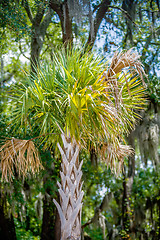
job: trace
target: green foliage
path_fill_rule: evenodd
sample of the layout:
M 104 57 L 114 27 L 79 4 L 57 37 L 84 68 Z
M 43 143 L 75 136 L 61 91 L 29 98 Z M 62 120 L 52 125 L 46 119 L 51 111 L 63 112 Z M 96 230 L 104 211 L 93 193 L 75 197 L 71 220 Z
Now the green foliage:
M 97 227 L 93 227 L 92 229 L 87 228 L 85 229 L 88 234 L 92 240 L 103 240 L 104 238 L 103 239 L 103 234 L 101 228 Z
M 16 223 L 16 232 L 17 240 L 21 240 L 23 235 L 23 240 L 40 240 L 40 236 L 35 236 L 30 232 L 32 231 L 28 231 L 26 232 L 23 228 L 19 228 L 19 227 Z
M 30 29 L 28 25 L 27 26 L 27 21 L 28 21 L 25 13 L 23 10 L 22 6 L 17 1 L 3 0 L 5 1 L 1 1 L 0 6 L 1 17 L 0 20 L 0 28 L 1 28 L 5 29 L 6 27 L 10 29 L 10 31 L 12 31 L 16 33 L 16 38 L 15 40 L 17 41 L 25 35 L 23 34 L 28 34 L 30 33 Z
M 156 102 L 156 103 L 160 103 L 160 78 L 159 78 L 155 76 L 153 76 L 153 78 L 149 80 L 148 89 L 149 95 L 151 99 L 152 100 Z

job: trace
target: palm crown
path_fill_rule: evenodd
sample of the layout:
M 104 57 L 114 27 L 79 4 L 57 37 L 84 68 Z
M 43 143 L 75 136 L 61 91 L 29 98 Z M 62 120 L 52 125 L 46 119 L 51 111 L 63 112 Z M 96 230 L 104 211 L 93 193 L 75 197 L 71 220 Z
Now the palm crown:
M 99 147 L 104 158 L 106 150 L 108 150 L 108 156 L 107 160 L 110 161 L 117 158 L 121 160 L 128 152 L 129 148 L 120 144 L 124 141 L 124 134 L 128 133 L 128 129 L 133 127 L 137 117 L 136 110 L 141 108 L 144 103 L 144 89 L 140 81 L 137 77 L 138 73 L 142 79 L 143 68 L 139 60 L 139 56 L 131 50 L 125 53 L 115 53 L 110 65 L 106 63 L 102 57 L 95 57 L 93 53 L 87 52 L 83 53 L 75 47 L 71 50 L 64 49 L 54 54 L 53 63 L 46 63 L 36 71 L 36 75 L 32 76 L 21 82 L 16 86 L 13 98 L 11 103 L 13 107 L 12 122 L 16 129 L 20 126 L 22 128 L 27 125 L 40 131 L 40 134 L 44 134 L 47 145 L 56 140 L 59 141 L 58 137 L 60 132 L 63 131 L 68 136 L 75 139 L 82 146 L 86 146 L 86 141 L 90 140 L 95 144 L 99 143 Z
M 84 53 L 74 48 L 70 50 L 63 49 L 63 50 L 54 54 L 54 59 L 52 64 L 45 63 L 42 67 L 37 70 L 35 75 L 24 82 L 23 81 L 15 88 L 16 92 L 13 97 L 12 102 L 13 110 L 12 123 L 17 130 L 20 125 L 23 130 L 23 126 L 32 126 L 45 136 L 47 146 L 55 143 L 57 137 L 62 133 L 61 137 L 63 144 L 63 149 L 58 145 L 62 158 L 60 175 L 61 177 L 61 183 L 57 183 L 60 196 L 60 205 L 54 198 L 54 201 L 59 213 L 61 224 L 61 240 L 70 239 L 81 239 L 81 216 L 83 195 L 81 178 L 82 174 L 81 168 L 83 159 L 79 165 L 79 146 L 86 146 L 88 140 L 97 145 L 103 158 L 105 158 L 107 153 L 107 161 L 114 169 L 118 158 L 120 166 L 124 157 L 128 155 L 131 151 L 129 147 L 121 144 L 124 142 L 124 133 L 127 133 L 129 128 L 133 128 L 137 115 L 135 110 L 141 108 L 144 102 L 144 90 L 140 82 L 135 75 L 137 73 L 142 77 L 143 69 L 137 55 L 129 51 L 125 53 L 115 54 L 109 67 L 102 58 L 96 57 L 89 52 Z M 2 159 L 1 163 L 2 173 L 2 177 L 7 178 L 8 172 L 11 179 L 15 168 L 19 175 L 25 175 L 30 170 L 41 167 L 36 148 L 31 140 L 24 140 L 10 139 L 1 147 Z

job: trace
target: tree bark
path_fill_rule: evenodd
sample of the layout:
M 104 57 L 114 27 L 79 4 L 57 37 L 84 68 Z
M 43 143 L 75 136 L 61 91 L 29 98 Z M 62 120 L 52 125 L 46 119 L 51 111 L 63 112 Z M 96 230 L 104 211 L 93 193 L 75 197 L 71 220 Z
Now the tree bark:
M 45 195 L 43 201 L 43 216 L 42 225 L 41 236 L 41 240 L 60 240 L 60 220 L 58 215 L 57 210 L 54 203 L 53 202 L 53 191 L 52 185 L 53 184 L 53 186 L 56 181 L 56 178 L 54 168 L 53 168 L 49 165 L 47 165 L 46 169 L 46 173 L 44 177 L 43 178 L 43 183 L 45 191 Z M 53 176 L 55 176 L 55 179 L 53 179 Z M 51 185 L 51 182 L 52 180 L 52 184 Z M 54 194 L 58 195 L 57 193 Z
M 132 189 L 135 173 L 135 152 L 134 153 L 128 157 L 128 177 L 126 186 L 128 193 L 128 210 L 131 211 L 131 201 L 130 203 Z M 128 145 L 130 145 L 134 151 L 135 151 L 135 135 L 133 130 L 129 135 L 127 139 L 128 141 Z M 134 223 L 132 217 L 133 216 L 128 215 L 129 217 L 129 225 L 130 231 L 133 235 L 135 234 L 135 230 Z
M 72 44 L 73 39 L 72 30 L 72 20 L 69 15 L 69 11 L 68 7 L 67 0 L 63 1 L 65 2 L 60 1 L 50 0 L 50 6 L 52 10 L 56 12 L 59 17 L 61 25 L 62 30 L 62 34 L 63 42 L 65 45 L 69 45 L 67 44 L 70 43 Z
M 35 17 L 32 22 L 32 27 L 31 44 L 31 52 L 30 56 L 31 64 L 31 72 L 35 72 L 37 65 L 39 62 L 39 58 L 41 50 L 43 46 L 44 41 L 47 29 L 50 23 L 51 19 L 52 13 L 49 7 L 48 11 L 45 16 L 42 22 L 42 19 L 44 15 L 44 11 L 43 10 L 39 13 L 37 10 L 37 14 Z
M 31 46 L 30 55 L 31 69 L 31 73 L 36 71 L 37 64 L 39 63 L 39 58 L 40 54 L 44 41 L 47 29 L 51 21 L 52 13 L 52 11 L 49 6 L 45 15 L 45 13 L 46 7 L 43 1 L 37 5 L 37 11 L 35 16 L 33 18 L 33 16 L 28 0 L 24 0 L 23 3 L 22 3 L 28 17 L 32 25 L 31 38 Z
M 72 30 L 72 20 L 69 15 L 69 11 L 67 3 L 67 0 L 63 1 L 65 2 L 60 1 L 50 0 L 50 7 L 58 14 L 60 21 L 62 29 L 63 43 L 68 44 L 68 43 L 72 43 L 73 39 Z M 92 48 L 96 39 L 97 33 L 101 23 L 105 15 L 108 10 L 111 3 L 111 0 L 103 0 L 100 5 L 96 8 L 98 9 L 95 17 L 93 21 L 93 30 L 92 28 L 92 24 L 90 24 L 90 29 L 88 38 L 87 42 L 85 46 L 86 50 L 87 49 L 89 45 Z M 92 15 L 93 17 L 93 13 L 91 13 Z
M 123 189 L 122 206 L 122 228 L 125 232 L 125 235 L 121 237 L 124 238 L 126 240 L 127 240 L 131 239 L 129 233 L 130 235 L 130 212 L 131 214 L 130 208 L 130 204 L 128 195 L 128 191 L 127 182 L 125 166 L 124 165 L 123 176 Z
M 128 192 L 130 196 L 132 188 L 132 187 L 135 174 L 135 151 L 133 154 L 128 157 L 128 182 L 127 187 L 128 185 Z M 134 133 L 136 132 L 132 131 L 129 135 L 127 139 L 128 142 L 128 146 L 129 144 L 132 148 L 133 149 L 135 150 L 135 135 Z
M 17 240 L 15 228 L 14 221 L 14 220 L 12 215 L 12 213 L 10 218 L 5 215 L 5 211 L 3 205 L 0 205 L 0 238 L 3 240 Z
M 159 226 L 158 231 L 158 239 L 160 239 L 160 191 L 159 189 L 159 193 L 158 206 L 159 206 L 158 209 L 159 214 L 158 219 Z
M 95 42 L 98 30 L 102 21 L 105 16 L 105 15 L 108 10 L 110 3 L 111 5 L 111 0 L 103 0 L 99 6 L 98 11 L 97 9 L 97 13 L 94 20 L 94 27 L 93 31 L 90 27 L 90 30 L 88 40 L 86 44 L 86 49 L 88 46 L 93 47 L 94 43 Z
M 41 38 L 40 37 L 40 32 L 39 27 L 34 27 L 33 25 L 32 30 L 31 46 L 30 60 L 31 62 L 31 72 L 35 72 L 37 66 L 39 62 L 40 51 L 41 51 L 43 43 Z
M 54 231 L 55 235 L 54 236 L 54 240 L 60 240 L 61 238 L 61 224 L 60 219 L 57 208 L 56 210 L 56 214 L 55 223 Z
M 53 206 L 53 204 L 52 200 L 48 200 L 46 196 L 45 195 L 43 202 L 43 218 L 42 227 L 41 236 L 41 240 L 53 240 L 54 238 L 54 220 L 55 210 L 55 206 Z
M 58 143 L 58 147 L 60 151 L 62 159 L 61 168 L 62 166 L 62 171 L 60 172 L 61 178 L 61 183 L 62 184 L 58 183 L 60 198 L 60 205 L 55 199 L 54 202 L 58 210 L 61 222 L 61 240 L 81 240 L 81 219 L 82 201 L 83 195 L 81 179 L 82 175 L 81 166 L 82 168 L 83 160 L 79 165 L 79 146 L 75 140 L 71 141 L 71 139 L 66 137 L 62 133 L 62 139 L 64 147 L 63 150 Z
M 131 213 L 130 201 L 132 188 L 135 172 L 135 153 L 128 157 L 128 173 L 127 175 L 125 167 L 124 165 L 123 176 L 123 189 L 122 208 L 122 228 L 126 231 L 127 235 L 126 234 L 126 239 L 129 239 L 129 234 L 130 232 L 134 233 L 134 229 L 133 222 L 132 218 Z M 128 143 L 134 150 L 135 148 L 134 135 L 134 131 L 132 131 L 127 138 Z

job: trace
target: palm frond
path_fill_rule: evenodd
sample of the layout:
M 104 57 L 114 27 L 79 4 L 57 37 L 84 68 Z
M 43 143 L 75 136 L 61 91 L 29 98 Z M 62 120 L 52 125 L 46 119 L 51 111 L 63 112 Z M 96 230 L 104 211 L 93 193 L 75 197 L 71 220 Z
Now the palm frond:
M 2 146 L 0 149 L 1 161 L 2 180 L 4 179 L 7 181 L 11 181 L 13 176 L 18 175 L 16 176 L 22 177 L 26 177 L 27 173 L 32 172 L 30 173 L 34 174 L 43 168 L 39 158 L 38 151 L 35 146 L 35 145 L 32 141 L 28 140 L 24 140 L 13 138 L 12 139 L 8 139 Z
M 112 61 L 108 70 L 106 74 L 106 78 L 109 79 L 113 78 L 118 74 L 122 72 L 125 67 L 127 69 L 131 72 L 138 74 L 143 82 L 144 83 L 143 79 L 143 75 L 145 75 L 146 77 L 143 66 L 140 60 L 140 54 L 139 56 L 137 52 L 134 52 L 132 48 L 125 52 L 120 52 L 116 51 L 112 59 Z
M 119 143 L 115 145 L 116 144 L 110 144 L 105 143 L 98 149 L 101 159 L 106 162 L 107 166 L 111 169 L 111 171 L 115 172 L 116 174 L 120 174 L 119 173 L 122 168 L 124 162 L 124 158 L 126 158 L 132 154 L 134 153 L 134 151 L 131 147 L 127 145 L 123 145 Z

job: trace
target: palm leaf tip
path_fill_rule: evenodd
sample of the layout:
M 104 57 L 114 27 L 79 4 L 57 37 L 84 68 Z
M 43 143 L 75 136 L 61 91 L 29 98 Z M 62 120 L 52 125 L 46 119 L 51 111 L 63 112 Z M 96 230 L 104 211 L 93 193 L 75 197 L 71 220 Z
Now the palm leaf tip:
M 2 174 L 2 180 L 11 181 L 13 176 L 17 175 L 17 176 L 25 178 L 29 172 L 33 174 L 34 174 L 44 167 L 42 166 L 40 160 L 39 155 L 34 143 L 32 141 L 28 140 L 22 140 L 14 138 L 10 139 L 8 139 L 2 146 L 0 150 L 1 160 L 1 165 L 0 163 Z

